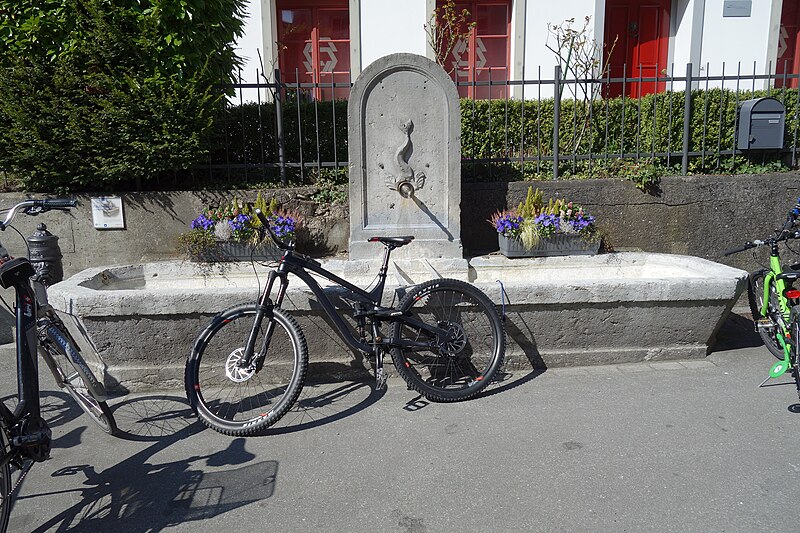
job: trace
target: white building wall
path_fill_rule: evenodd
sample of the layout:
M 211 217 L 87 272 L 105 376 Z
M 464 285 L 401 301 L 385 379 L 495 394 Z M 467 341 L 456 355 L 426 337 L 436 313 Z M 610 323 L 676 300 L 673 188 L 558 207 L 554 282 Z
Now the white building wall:
M 696 31 L 702 36 L 702 19 L 704 12 L 703 4 L 705 0 L 673 0 L 670 27 L 669 74 L 677 76 L 685 75 L 687 63 L 697 64 L 700 57 L 700 41 L 694 38 Z M 696 67 L 694 72 L 700 74 Z
M 764 74 L 768 68 L 767 51 L 769 47 L 773 0 L 752 0 L 751 17 L 723 17 L 723 0 L 705 0 L 705 10 L 703 24 L 702 49 L 700 58 L 701 66 L 701 74 L 720 75 L 724 61 L 726 73 L 735 73 L 740 62 L 742 74 Z M 773 72 L 775 67 L 773 57 L 772 64 Z
M 236 42 L 236 50 L 237 54 L 242 60 L 241 76 L 244 83 L 256 83 L 256 69 L 260 72 L 263 70 L 259 60 L 259 53 L 262 49 L 262 42 L 261 5 L 260 0 L 249 0 L 246 7 L 247 17 L 245 20 L 244 33 Z
M 235 45 L 237 54 L 242 61 L 241 68 L 236 76 L 242 84 L 265 83 L 264 71 L 270 80 L 277 61 L 273 61 L 270 50 L 264 53 L 264 40 L 262 4 L 260 0 L 248 0 L 245 8 L 247 15 L 244 22 L 244 34 L 237 39 Z M 241 101 L 246 102 L 267 101 L 271 100 L 271 94 L 265 89 L 259 91 L 255 89 L 240 89 L 234 97 L 235 102 Z
M 592 17 L 592 36 L 602 47 L 603 33 L 602 19 L 604 10 L 604 0 L 565 0 L 553 2 L 544 2 L 536 0 L 528 0 L 525 18 L 525 38 L 524 71 L 525 79 L 537 79 L 541 73 L 541 79 L 552 80 L 554 76 L 554 69 L 557 64 L 556 55 L 545 46 L 549 39 L 552 47 L 556 47 L 554 39 L 549 37 L 548 26 L 563 24 L 565 20 L 574 18 L 573 28 L 579 29 L 583 27 L 585 16 Z M 525 99 L 537 99 L 541 88 L 541 97 L 553 97 L 553 85 L 528 85 L 525 89 Z
M 386 55 L 401 52 L 412 53 L 425 56 L 426 52 L 427 36 L 423 26 L 427 23 L 426 14 L 426 0 L 361 0 L 360 4 L 361 20 L 361 50 L 362 70 L 376 60 Z
M 705 75 L 707 62 L 709 75 L 719 75 L 724 61 L 727 75 L 735 73 L 739 62 L 743 75 L 754 72 L 762 74 L 771 67 L 774 72 L 782 0 L 752 0 L 751 17 L 722 17 L 724 0 L 672 0 L 669 60 L 674 66 L 675 76 L 684 76 L 687 62 L 695 64 L 695 74 Z M 435 6 L 435 0 L 350 0 L 353 78 L 370 63 L 385 55 L 397 52 L 410 52 L 432 58 L 424 28 Z M 554 54 L 546 48 L 548 24 L 558 24 L 569 18 L 575 18 L 575 26 L 582 25 L 583 17 L 592 16 L 593 36 L 601 45 L 603 38 L 605 0 L 514 0 L 510 65 L 513 78 L 520 79 L 523 66 L 526 79 L 535 79 L 540 73 L 544 79 L 552 79 L 556 60 Z M 240 54 L 245 60 L 242 72 L 243 81 L 251 83 L 256 81 L 256 69 L 261 69 L 257 51 L 261 51 L 266 71 L 271 72 L 276 51 L 268 49 L 274 46 L 274 0 L 248 0 L 245 33 L 237 42 Z M 525 89 L 525 98 L 537 98 L 538 86 L 528 85 Z M 542 86 L 542 97 L 552 96 L 551 86 Z M 514 97 L 520 97 L 521 88 L 513 90 Z

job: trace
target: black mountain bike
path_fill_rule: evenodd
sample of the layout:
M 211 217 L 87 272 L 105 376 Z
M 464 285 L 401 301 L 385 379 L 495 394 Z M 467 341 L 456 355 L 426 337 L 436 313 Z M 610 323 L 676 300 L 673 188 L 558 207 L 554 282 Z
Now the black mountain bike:
M 295 251 L 275 235 L 263 213 L 255 211 L 274 243 L 285 252 L 270 277 L 257 303 L 231 308 L 216 316 L 197 339 L 187 361 L 185 379 L 188 401 L 203 423 L 222 433 L 239 436 L 252 434 L 277 422 L 292 406 L 301 392 L 308 365 L 307 343 L 296 320 L 281 307 L 287 292 L 289 274 L 295 275 L 307 285 L 345 343 L 351 348 L 375 358 L 376 389 L 384 388 L 387 376 L 383 366 L 384 355 L 390 352 L 397 371 L 410 387 L 432 401 L 448 402 L 472 398 L 488 385 L 503 362 L 505 350 L 505 331 L 495 306 L 487 296 L 473 285 L 453 279 L 436 279 L 412 287 L 394 308 L 381 305 L 391 251 L 410 243 L 414 237 L 373 237 L 368 241 L 384 244 L 383 260 L 374 289 L 364 290 L 324 269 L 319 262 Z M 351 306 L 355 327 L 346 323 L 311 273 L 331 281 L 344 291 L 336 294 Z M 277 280 L 277 292 L 273 301 L 270 295 Z
M 37 351 L 48 365 L 60 387 L 66 389 L 84 411 L 106 432 L 112 434 L 116 432 L 116 424 L 105 400 L 105 391 L 83 358 L 78 346 L 52 308 L 47 304 L 45 284 L 27 258 L 11 258 L 0 244 L 0 287 L 15 289 L 16 351 L 18 391 L 16 406 L 11 409 L 0 401 L 0 532 L 6 531 L 15 491 L 33 464 L 48 459 L 51 442 L 51 432 L 40 411 Z M 66 210 L 77 205 L 74 200 L 28 200 L 13 206 L 0 226 L 0 230 L 5 230 L 19 212 L 29 215 L 36 215 L 53 209 Z

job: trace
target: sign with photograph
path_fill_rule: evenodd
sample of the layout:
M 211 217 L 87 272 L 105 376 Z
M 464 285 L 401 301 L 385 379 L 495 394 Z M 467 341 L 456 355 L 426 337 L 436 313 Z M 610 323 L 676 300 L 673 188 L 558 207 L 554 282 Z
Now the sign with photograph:
M 124 220 L 124 215 L 122 198 L 118 197 L 100 197 L 91 199 L 92 212 L 94 225 L 95 229 L 124 229 L 125 225 Z

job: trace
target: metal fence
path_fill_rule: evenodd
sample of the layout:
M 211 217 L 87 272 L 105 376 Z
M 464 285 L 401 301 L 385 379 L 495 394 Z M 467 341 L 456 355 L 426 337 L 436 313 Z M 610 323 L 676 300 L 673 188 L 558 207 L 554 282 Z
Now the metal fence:
M 743 65 L 737 65 L 735 71 L 723 64 L 716 75 L 708 75 L 711 65 L 704 65 L 704 76 L 689 64 L 681 75 L 676 75 L 674 66 L 647 77 L 640 66 L 632 77 L 624 67 L 621 77 L 570 79 L 557 66 L 550 77 L 543 76 L 540 68 L 534 78 L 519 80 L 493 80 L 491 71 L 480 81 L 457 83 L 461 97 L 463 174 L 466 179 L 496 179 L 557 178 L 577 174 L 595 175 L 613 171 L 620 162 L 659 165 L 676 173 L 732 171 L 743 161 L 783 161 L 785 165 L 797 167 L 800 92 L 796 89 L 800 75 L 767 73 L 743 73 Z M 226 88 L 228 96 L 209 163 L 202 168 L 223 173 L 230 179 L 272 179 L 281 183 L 313 181 L 348 166 L 346 101 L 334 99 L 348 92 L 350 84 L 285 83 L 277 70 L 272 81 L 258 84 L 238 84 Z M 739 124 L 738 109 L 744 100 L 765 96 L 777 98 L 786 108 L 785 144 L 781 150 L 752 152 L 738 150 L 734 141 Z

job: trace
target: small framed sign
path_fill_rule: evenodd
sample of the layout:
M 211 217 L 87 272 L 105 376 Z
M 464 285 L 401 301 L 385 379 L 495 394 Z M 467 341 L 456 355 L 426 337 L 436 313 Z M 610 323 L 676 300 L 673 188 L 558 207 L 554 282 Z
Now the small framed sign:
M 751 17 L 752 0 L 725 0 L 723 3 L 723 17 Z
M 124 218 L 123 202 L 121 197 L 99 197 L 91 199 L 92 212 L 94 225 L 95 229 L 124 229 L 125 225 Z

